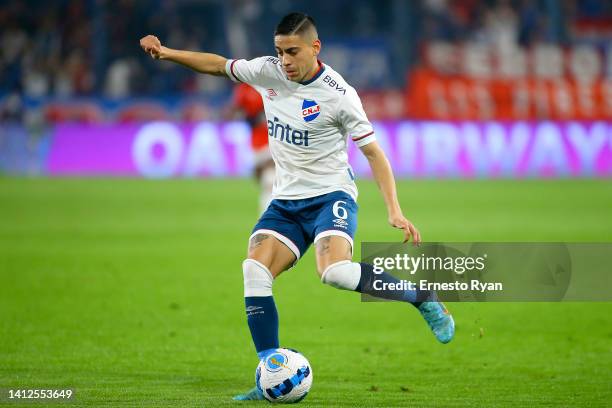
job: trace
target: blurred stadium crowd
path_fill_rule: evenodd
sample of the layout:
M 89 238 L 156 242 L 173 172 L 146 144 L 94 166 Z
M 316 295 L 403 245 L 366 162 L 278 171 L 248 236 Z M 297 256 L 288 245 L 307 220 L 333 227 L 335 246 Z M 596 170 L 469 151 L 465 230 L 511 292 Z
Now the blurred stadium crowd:
M 232 58 L 272 54 L 272 31 L 280 16 L 291 10 L 305 10 L 316 18 L 324 45 L 323 60 L 333 66 L 360 91 L 372 119 L 409 117 L 426 118 L 457 118 L 520 117 L 514 106 L 532 92 L 535 107 L 522 110 L 524 117 L 603 116 L 609 111 L 579 113 L 573 108 L 538 107 L 539 94 L 565 89 L 565 99 L 579 99 L 590 91 L 591 105 L 612 103 L 612 3 L 608 0 L 331 0 L 326 2 L 266 0 L 150 0 L 59 0 L 37 1 L 10 0 L 0 3 L 0 114 L 3 120 L 37 123 L 71 121 L 127 121 L 170 118 L 192 120 L 218 118 L 231 93 L 232 82 L 197 74 L 173 64 L 151 61 L 139 48 L 138 39 L 146 33 L 155 33 L 166 45 L 177 48 L 215 52 Z M 585 73 L 591 75 L 588 92 L 575 84 Z M 525 93 L 513 94 L 516 78 L 522 79 Z M 551 81 L 546 89 L 530 81 L 532 77 Z M 550 60 L 569 68 L 556 74 Z M 498 101 L 502 105 L 494 112 L 485 107 Z M 513 68 L 503 67 L 504 55 Z

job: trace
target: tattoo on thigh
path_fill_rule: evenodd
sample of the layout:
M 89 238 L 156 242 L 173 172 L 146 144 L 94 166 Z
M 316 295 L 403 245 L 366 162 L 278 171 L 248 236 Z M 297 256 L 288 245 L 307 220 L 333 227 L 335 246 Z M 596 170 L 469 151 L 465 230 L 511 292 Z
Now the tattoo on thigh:
M 256 234 L 250 241 L 249 246 L 249 250 L 252 250 L 260 246 L 262 242 L 270 237 L 270 235 L 266 234 Z
M 330 241 L 331 237 L 327 236 L 329 237 L 324 237 L 319 240 L 316 245 L 317 254 L 320 255 L 324 255 L 328 253 L 330 248 Z

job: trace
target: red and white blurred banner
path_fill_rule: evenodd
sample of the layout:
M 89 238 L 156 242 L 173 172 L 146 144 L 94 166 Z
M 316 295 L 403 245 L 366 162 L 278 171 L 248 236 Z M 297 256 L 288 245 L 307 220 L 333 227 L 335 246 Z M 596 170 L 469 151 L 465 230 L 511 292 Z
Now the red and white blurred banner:
M 563 120 L 572 119 L 587 120 L 612 118 L 612 45 L 604 50 L 585 45 L 568 48 L 545 44 L 540 44 L 528 49 L 516 47 L 498 48 L 474 44 L 456 45 L 437 43 L 426 46 L 424 50 L 424 65 L 413 70 L 409 75 L 406 93 L 406 114 L 410 117 L 421 119 L 550 119 Z

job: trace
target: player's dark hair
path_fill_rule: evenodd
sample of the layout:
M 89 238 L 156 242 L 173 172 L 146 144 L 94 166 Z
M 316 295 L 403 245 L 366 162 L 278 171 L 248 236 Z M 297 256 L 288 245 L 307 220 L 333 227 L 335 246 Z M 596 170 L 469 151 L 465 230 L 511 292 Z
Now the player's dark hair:
M 278 24 L 273 35 L 301 35 L 313 29 L 316 34 L 316 26 L 313 18 L 306 14 L 298 12 L 293 12 L 283 17 L 281 21 Z

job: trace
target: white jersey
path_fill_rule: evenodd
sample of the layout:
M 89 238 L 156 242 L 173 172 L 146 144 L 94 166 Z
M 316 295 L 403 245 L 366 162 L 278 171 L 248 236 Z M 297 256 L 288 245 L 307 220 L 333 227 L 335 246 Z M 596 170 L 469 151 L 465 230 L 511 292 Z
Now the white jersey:
M 228 60 L 226 64 L 227 75 L 235 82 L 245 82 L 252 86 L 262 95 L 268 127 L 269 147 L 276 166 L 276 176 L 271 197 L 278 199 L 302 199 L 316 196 L 339 190 L 347 192 L 356 200 L 357 192 L 352 169 L 348 162 L 347 141 L 348 135 L 360 147 L 372 142 L 375 138 L 372 126 L 368 120 L 356 91 L 336 72 L 328 66 L 320 63 L 319 71 L 307 82 L 299 83 L 288 80 L 277 57 L 261 57 L 250 60 Z

